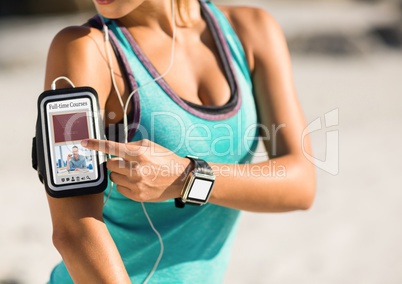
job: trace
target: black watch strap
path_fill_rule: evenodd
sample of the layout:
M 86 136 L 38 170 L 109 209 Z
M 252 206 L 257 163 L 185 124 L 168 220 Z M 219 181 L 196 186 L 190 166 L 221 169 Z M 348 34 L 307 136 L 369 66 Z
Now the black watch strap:
M 187 155 L 186 158 L 189 158 L 194 164 L 194 168 L 197 172 L 208 175 L 214 175 L 212 169 L 209 165 L 208 163 L 203 160 L 193 156 Z
M 185 203 L 183 202 L 181 198 L 175 198 L 175 207 L 178 208 L 183 208 L 185 207 Z

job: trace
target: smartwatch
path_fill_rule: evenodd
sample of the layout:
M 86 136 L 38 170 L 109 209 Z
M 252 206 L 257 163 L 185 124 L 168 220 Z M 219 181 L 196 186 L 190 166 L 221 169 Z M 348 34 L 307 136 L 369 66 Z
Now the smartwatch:
M 206 204 L 209 198 L 212 191 L 215 180 L 215 176 L 211 168 L 207 162 L 194 156 L 187 155 L 186 158 L 189 158 L 192 162 L 195 168 L 187 176 L 181 194 L 181 198 L 175 198 L 175 204 L 177 208 L 183 208 L 185 204 L 197 205 L 200 206 Z

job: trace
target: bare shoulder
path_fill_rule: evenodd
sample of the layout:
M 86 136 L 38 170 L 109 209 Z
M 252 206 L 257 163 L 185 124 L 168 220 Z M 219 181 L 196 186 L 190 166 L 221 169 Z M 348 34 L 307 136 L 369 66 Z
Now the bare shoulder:
M 80 26 L 70 26 L 63 29 L 56 34 L 52 42 L 51 49 L 55 49 L 60 48 L 62 49 L 71 47 L 72 43 L 76 48 L 80 47 L 84 47 L 89 44 L 94 43 L 101 43 L 103 35 L 101 31 L 97 29 L 84 25 Z
M 103 38 L 103 34 L 100 30 L 87 26 L 69 26 L 58 32 L 53 39 L 49 49 L 48 58 L 48 67 L 55 65 L 62 68 L 64 66 L 69 69 L 74 68 L 85 68 L 90 66 L 99 64 L 99 59 L 105 58 L 105 52 Z
M 89 51 L 91 49 L 95 49 L 97 45 L 101 42 L 101 37 L 102 33 L 96 29 L 86 26 L 70 26 L 63 29 L 56 34 L 53 39 L 49 49 L 49 55 L 52 55 L 52 53 L 62 53 L 67 56 L 80 53 Z
M 261 8 L 244 6 L 219 6 L 219 9 L 224 13 L 239 37 L 244 47 L 251 67 L 254 67 L 254 60 L 262 53 L 266 52 L 268 47 L 279 41 L 283 44 L 284 38 L 283 33 L 281 28 L 273 16 L 267 11 Z
M 45 89 L 49 88 L 51 81 L 60 76 L 67 76 L 77 86 L 90 86 L 97 90 L 99 95 L 101 96 L 101 100 L 105 101 L 110 91 L 111 81 L 110 83 L 108 65 L 102 31 L 86 26 L 71 26 L 65 28 L 56 34 L 49 49 L 47 61 L 45 85 Z

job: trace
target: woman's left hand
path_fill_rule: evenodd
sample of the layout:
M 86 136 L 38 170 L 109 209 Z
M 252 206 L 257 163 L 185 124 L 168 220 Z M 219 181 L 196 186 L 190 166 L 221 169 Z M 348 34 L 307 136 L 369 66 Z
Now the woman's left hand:
M 146 139 L 133 142 L 127 144 L 104 140 L 88 139 L 81 142 L 83 147 L 109 154 L 118 157 L 108 160 L 107 164 L 107 168 L 111 171 L 110 178 L 117 186 L 117 190 L 126 197 L 139 202 L 157 202 L 179 197 L 184 183 L 186 169 L 190 164 L 190 159 L 179 157 L 173 152 L 153 142 Z

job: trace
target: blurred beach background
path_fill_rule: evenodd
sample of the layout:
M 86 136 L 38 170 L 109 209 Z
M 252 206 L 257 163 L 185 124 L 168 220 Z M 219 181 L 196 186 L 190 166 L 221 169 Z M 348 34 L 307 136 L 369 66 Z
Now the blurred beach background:
M 228 1 L 220 0 L 215 3 L 261 7 L 271 13 L 283 28 L 291 52 L 296 87 L 311 133 L 314 155 L 306 157 L 317 164 L 317 195 L 313 206 L 309 211 L 280 214 L 265 214 L 243 213 L 240 222 L 225 283 L 276 283 L 280 284 L 343 283 L 402 283 L 402 152 L 400 144 L 402 137 L 402 3 L 398 0 L 373 1 L 331 0 L 238 0 Z M 0 1 L 0 94 L 1 147 L 4 159 L 0 165 L 1 186 L 0 205 L 0 284 L 45 283 L 53 266 L 60 261 L 60 256 L 52 244 L 50 216 L 44 190 L 31 167 L 31 144 L 36 118 L 36 99 L 43 89 L 43 85 L 47 50 L 54 35 L 65 26 L 81 24 L 93 14 L 89 1 Z

